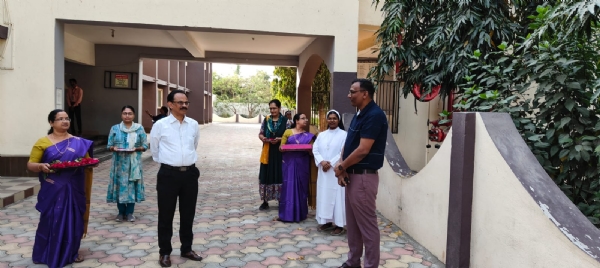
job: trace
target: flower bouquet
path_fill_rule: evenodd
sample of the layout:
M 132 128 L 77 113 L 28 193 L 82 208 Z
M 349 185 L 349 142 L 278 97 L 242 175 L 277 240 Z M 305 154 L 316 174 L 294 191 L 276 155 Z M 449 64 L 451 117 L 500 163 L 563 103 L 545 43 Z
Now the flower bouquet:
M 99 159 L 95 158 L 79 158 L 73 161 L 67 161 L 61 162 L 60 160 L 56 160 L 50 163 L 50 169 L 53 170 L 58 170 L 63 169 L 74 168 L 90 166 L 95 165 L 99 163 Z

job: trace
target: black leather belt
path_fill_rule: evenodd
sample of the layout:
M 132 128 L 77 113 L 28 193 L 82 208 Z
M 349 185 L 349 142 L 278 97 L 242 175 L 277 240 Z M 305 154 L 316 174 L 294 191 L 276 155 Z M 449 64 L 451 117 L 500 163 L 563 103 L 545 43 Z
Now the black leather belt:
M 378 172 L 378 170 L 370 169 L 348 169 L 347 172 L 349 174 L 377 174 Z
M 172 166 L 165 164 L 161 164 L 161 168 L 163 168 L 173 170 L 180 171 L 184 172 L 196 166 L 193 164 L 189 166 L 184 166 L 178 167 Z

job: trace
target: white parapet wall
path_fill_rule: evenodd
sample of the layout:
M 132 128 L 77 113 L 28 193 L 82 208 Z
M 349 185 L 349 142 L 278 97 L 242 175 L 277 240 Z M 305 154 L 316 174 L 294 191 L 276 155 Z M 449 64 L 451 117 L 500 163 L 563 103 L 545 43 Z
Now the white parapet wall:
M 226 118 L 218 116 L 217 114 L 213 114 L 213 122 L 228 123 L 232 123 L 253 124 L 260 124 L 259 120 L 259 116 L 258 116 L 251 118 L 245 118 L 241 116 L 236 120 L 236 115 L 231 116 Z
M 498 134 L 494 140 L 488 131 L 491 120 L 484 122 L 481 115 L 477 114 L 476 126 L 474 175 L 472 212 L 470 266 L 489 268 L 528 268 L 569 267 L 585 268 L 600 267 L 598 252 L 599 231 L 578 211 L 576 206 L 565 201 L 566 197 L 546 174 L 532 174 L 541 170 L 537 163 L 525 162 L 530 160 L 533 155 L 523 155 L 525 143 L 521 140 L 516 140 L 514 135 L 503 141 L 498 141 Z M 386 217 L 391 220 L 444 263 L 446 259 L 446 246 L 448 223 L 448 211 L 452 137 L 452 132 L 437 153 L 419 173 L 411 177 L 402 177 L 396 174 L 386 161 L 380 172 L 380 184 L 377 203 L 379 211 Z M 530 173 L 523 173 L 524 168 L 515 167 L 515 161 L 510 160 L 514 155 L 510 155 L 514 150 L 517 157 L 530 166 Z M 551 204 L 539 200 L 550 198 L 557 201 Z M 534 180 L 523 179 L 528 176 Z
M 388 162 L 384 160 L 384 167 L 379 170 L 380 178 L 379 192 L 377 198 L 377 208 L 385 217 L 391 220 L 443 262 L 445 257 L 448 210 L 451 143 L 446 141 L 429 163 L 417 174 L 411 177 L 404 178 L 394 173 Z M 451 131 L 446 139 L 451 140 Z
M 225 118 L 221 117 L 216 114 L 213 114 L 213 122 L 228 123 L 235 123 L 236 121 L 236 117 L 235 115 L 230 117 Z
M 245 118 L 241 116 L 239 118 L 239 123 L 250 124 L 258 124 L 260 123 L 258 117 L 258 116 L 251 118 Z

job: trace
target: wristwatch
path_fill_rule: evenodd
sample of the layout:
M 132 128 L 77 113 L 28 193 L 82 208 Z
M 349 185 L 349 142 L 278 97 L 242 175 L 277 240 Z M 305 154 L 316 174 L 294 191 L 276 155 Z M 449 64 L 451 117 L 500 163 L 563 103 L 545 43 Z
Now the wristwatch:
M 343 165 L 338 165 L 338 170 L 342 171 L 345 169 L 341 166 Z

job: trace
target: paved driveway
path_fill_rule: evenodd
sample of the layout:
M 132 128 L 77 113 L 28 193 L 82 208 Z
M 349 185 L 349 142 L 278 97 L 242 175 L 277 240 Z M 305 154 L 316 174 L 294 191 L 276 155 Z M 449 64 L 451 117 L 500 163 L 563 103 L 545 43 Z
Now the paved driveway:
M 216 124 L 201 126 L 198 164 L 201 171 L 197 211 L 194 228 L 195 237 L 193 249 L 206 258 L 201 263 L 179 258 L 179 215 L 175 215 L 172 261 L 175 267 L 337 267 L 346 260 L 348 248 L 346 236 L 333 236 L 317 232 L 314 211 L 310 211 L 308 219 L 301 223 L 284 223 L 271 220 L 277 216 L 277 206 L 271 201 L 271 211 L 259 211 L 258 178 L 260 143 L 257 139 L 259 124 Z M 88 234 L 83 240 L 80 251 L 86 260 L 71 267 L 158 267 L 157 220 L 157 210 L 155 184 L 158 165 L 151 160 L 147 151 L 144 155 L 144 175 L 147 201 L 136 205 L 137 222 L 118 223 L 113 220 L 117 211 L 115 204 L 107 204 L 105 200 L 110 161 L 104 162 L 95 170 L 90 220 Z M 36 195 L 0 210 L 0 267 L 47 267 L 43 265 L 33 265 L 31 255 L 39 214 L 35 209 Z M 381 267 L 444 267 L 439 261 L 432 257 L 388 220 L 380 217 L 381 239 Z

